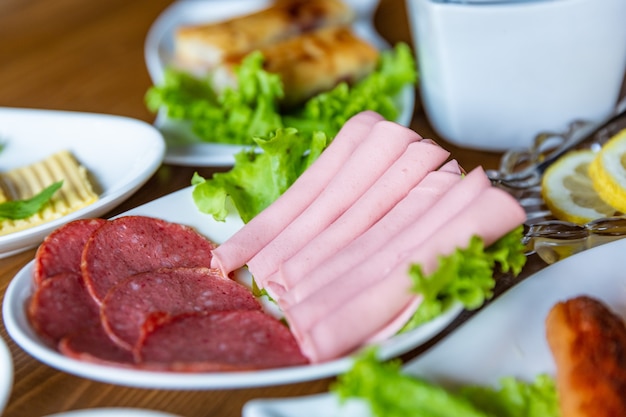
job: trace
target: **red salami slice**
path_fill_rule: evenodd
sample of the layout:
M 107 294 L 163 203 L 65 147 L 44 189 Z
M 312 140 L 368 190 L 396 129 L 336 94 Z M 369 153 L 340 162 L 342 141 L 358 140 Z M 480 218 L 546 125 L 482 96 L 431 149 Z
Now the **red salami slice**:
M 82 272 L 89 291 L 98 303 L 102 301 L 108 290 L 121 280 L 132 275 L 162 268 L 210 266 L 211 252 L 215 245 L 190 227 L 154 218 L 139 216 L 124 216 L 108 222 L 92 234 L 84 249 L 82 260 Z
M 307 360 L 301 353 L 295 340 L 286 326 L 273 317 L 263 312 L 254 310 L 239 310 L 204 314 L 186 314 L 175 316 L 160 315 L 153 316 L 147 321 L 136 357 L 141 362 L 148 364 L 169 364 L 172 371 L 189 372 L 239 370 L 246 370 L 283 367 L 307 364 Z
M 63 354 L 71 358 L 89 362 L 111 365 L 134 367 L 134 360 L 132 352 L 121 348 L 112 341 L 104 331 L 101 325 L 99 324 L 86 328 L 79 332 L 73 333 L 61 339 L 58 345 L 58 350 Z
M 37 285 L 47 278 L 63 272 L 70 272 L 79 273 L 82 253 L 85 245 L 92 233 L 103 225 L 107 221 L 103 219 L 81 219 L 73 221 L 62 226 L 47 236 L 38 249 L 35 258 L 33 279 Z
M 201 267 L 195 268 L 166 268 L 134 275 L 121 281 L 109 290 L 101 305 L 101 316 L 104 328 L 114 341 L 122 347 L 132 349 L 139 339 L 141 327 L 149 315 L 156 312 L 165 312 L 172 315 L 185 313 L 243 309 L 252 310 L 261 310 L 261 305 L 253 296 L 248 288 L 222 275 L 218 270 Z
M 42 338 L 54 345 L 64 336 L 79 331 L 85 327 L 100 323 L 99 314 L 99 308 L 87 292 L 80 274 L 69 272 L 65 272 L 52 276 L 41 282 L 30 301 L 28 308 L 28 316 L 31 324 Z

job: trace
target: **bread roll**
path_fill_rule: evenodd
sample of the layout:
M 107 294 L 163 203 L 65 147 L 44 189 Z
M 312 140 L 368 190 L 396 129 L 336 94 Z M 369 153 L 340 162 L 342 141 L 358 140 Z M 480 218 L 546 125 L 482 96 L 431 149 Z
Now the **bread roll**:
M 252 51 L 317 28 L 348 24 L 353 20 L 353 13 L 350 8 L 339 0 L 279 0 L 270 7 L 257 12 L 210 24 L 180 27 L 175 34 L 175 50 L 176 60 L 184 67 L 198 68 L 199 67 L 212 68 L 231 56 L 245 55 Z

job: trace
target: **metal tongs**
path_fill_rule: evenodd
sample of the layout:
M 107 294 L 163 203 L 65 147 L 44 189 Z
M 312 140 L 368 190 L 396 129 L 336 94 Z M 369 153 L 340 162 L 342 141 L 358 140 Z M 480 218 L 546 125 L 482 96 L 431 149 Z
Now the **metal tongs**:
M 540 134 L 536 137 L 533 145 L 527 149 L 515 149 L 507 151 L 502 157 L 499 170 L 487 170 L 487 175 L 495 185 L 500 185 L 515 189 L 526 189 L 538 185 L 545 170 L 560 157 L 570 150 L 586 148 L 594 150 L 598 149 L 612 136 L 622 129 L 626 128 L 626 98 L 616 108 L 615 112 L 603 121 L 596 123 L 577 121 L 573 122 L 566 133 L 557 133 L 545 132 Z

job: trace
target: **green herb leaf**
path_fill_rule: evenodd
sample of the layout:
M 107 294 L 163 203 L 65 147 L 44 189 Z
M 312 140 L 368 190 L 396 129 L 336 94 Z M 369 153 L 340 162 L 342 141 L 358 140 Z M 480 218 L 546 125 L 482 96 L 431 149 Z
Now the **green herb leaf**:
M 36 195 L 29 199 L 21 200 L 11 200 L 0 204 L 0 220 L 15 220 L 27 218 L 39 212 L 52 197 L 57 190 L 61 188 L 63 181 L 59 181 L 49 186 Z

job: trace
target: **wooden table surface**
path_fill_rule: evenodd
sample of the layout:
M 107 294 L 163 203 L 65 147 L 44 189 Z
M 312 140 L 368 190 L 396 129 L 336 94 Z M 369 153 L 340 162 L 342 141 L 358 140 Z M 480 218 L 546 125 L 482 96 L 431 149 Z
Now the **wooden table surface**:
M 73 0 L 3 0 L 0 4 L 0 106 L 93 112 L 127 116 L 152 123 L 155 117 L 144 106 L 144 95 L 151 83 L 144 63 L 143 44 L 150 25 L 173 0 L 117 0 L 95 1 Z M 331 379 L 272 387 L 234 390 L 194 391 L 168 391 L 125 387 L 96 382 L 54 370 L 25 353 L 9 338 L 2 322 L 0 333 L 10 346 L 15 368 L 13 391 L 5 411 L 6 417 L 42 416 L 69 410 L 102 407 L 135 407 L 165 411 L 186 417 L 203 416 L 239 416 L 244 403 L 252 398 L 303 395 L 326 391 Z M 144 187 L 108 215 L 114 215 L 189 185 L 194 170 L 208 177 L 216 170 L 210 168 L 163 165 Z M 487 168 L 496 168 L 501 155 L 457 148 L 439 139 L 428 123 L 418 100 L 411 127 L 423 136 L 439 140 L 468 171 L 479 164 Z M 402 41 L 411 43 L 403 0 L 381 0 L 375 23 L 381 34 L 391 43 Z M 5 290 L 13 277 L 34 255 L 34 249 L 0 260 L 0 296 L 4 297 Z M 542 266 L 536 260 L 530 263 L 525 274 Z

